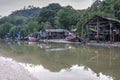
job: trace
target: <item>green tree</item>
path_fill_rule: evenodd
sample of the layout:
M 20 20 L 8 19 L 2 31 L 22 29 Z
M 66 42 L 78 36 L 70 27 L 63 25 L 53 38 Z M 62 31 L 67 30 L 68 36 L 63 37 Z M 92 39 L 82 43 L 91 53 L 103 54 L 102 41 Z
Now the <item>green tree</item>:
M 9 22 L 9 17 L 4 17 L 0 19 L 0 24 L 4 24 L 5 22 Z
M 61 6 L 60 5 L 56 3 L 53 3 L 49 5 L 41 9 L 41 10 L 38 16 L 36 17 L 38 17 L 37 20 L 39 21 L 39 25 L 40 24 L 44 23 L 49 22 L 52 27 L 54 28 L 56 24 L 55 22 L 56 18 L 55 18 L 57 13 L 61 8 Z
M 5 35 L 7 35 L 10 31 L 10 30 L 13 26 L 13 25 L 7 22 L 3 24 L 0 26 L 0 33 L 1 37 L 5 37 Z
M 10 35 L 13 37 L 17 36 L 15 35 L 18 34 L 20 32 L 21 34 L 21 28 L 23 27 L 19 26 L 15 26 L 11 28 L 10 31 Z
M 100 7 L 100 10 L 104 12 L 108 13 L 112 15 L 116 18 L 120 19 L 120 0 L 103 0 Z
M 58 11 L 57 16 L 58 16 L 61 27 L 61 28 L 70 29 L 71 29 L 71 26 L 76 25 L 76 24 L 78 20 L 78 16 L 77 11 L 72 8 L 71 6 L 68 6 Z
M 101 4 L 101 0 L 92 0 L 94 1 L 90 8 L 91 8 L 92 11 L 99 10 Z
M 113 8 L 113 10 L 115 17 L 119 19 L 120 21 L 120 1 L 116 1 L 118 2 L 115 2 L 115 4 Z
M 25 30 L 27 33 L 28 34 L 36 32 L 38 32 L 39 27 L 38 22 L 34 21 L 30 21 L 25 27 L 24 25 L 25 29 Z

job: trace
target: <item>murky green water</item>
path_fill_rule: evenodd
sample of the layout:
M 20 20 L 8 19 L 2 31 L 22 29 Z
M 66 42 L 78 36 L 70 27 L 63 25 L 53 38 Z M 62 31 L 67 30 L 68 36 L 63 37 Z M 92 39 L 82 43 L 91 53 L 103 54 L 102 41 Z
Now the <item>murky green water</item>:
M 39 80 L 120 80 L 120 48 L 102 47 L 97 47 L 81 45 L 63 44 L 56 44 L 46 43 L 48 44 L 43 43 L 25 42 L 11 42 L 13 43 L 0 42 L 0 56 L 8 58 L 11 58 L 16 61 L 22 65 L 35 77 Z

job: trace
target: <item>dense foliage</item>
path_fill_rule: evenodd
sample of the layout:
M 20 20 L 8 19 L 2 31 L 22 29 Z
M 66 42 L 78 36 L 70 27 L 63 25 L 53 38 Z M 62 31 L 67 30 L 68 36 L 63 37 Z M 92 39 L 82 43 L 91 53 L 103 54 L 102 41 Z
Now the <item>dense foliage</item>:
M 9 15 L 9 16 L 1 18 L 0 21 L 0 35 L 3 36 L 4 36 L 9 33 L 12 35 L 10 36 L 15 36 L 16 34 L 16 33 L 20 32 L 22 36 L 25 36 L 31 33 L 34 33 L 40 31 L 41 29 L 50 28 L 61 28 L 68 29 L 68 30 L 76 28 L 77 29 L 79 34 L 82 34 L 82 29 L 85 22 L 89 19 L 96 15 L 97 15 L 105 17 L 111 17 L 115 18 L 120 19 L 120 0 L 94 0 L 93 4 L 89 8 L 82 10 L 76 10 L 74 9 L 70 6 L 66 6 L 62 7 L 62 6 L 56 3 L 49 4 L 48 6 L 41 8 L 41 9 L 37 7 L 29 6 L 28 8 L 24 7 L 24 9 L 20 10 L 18 10 Z

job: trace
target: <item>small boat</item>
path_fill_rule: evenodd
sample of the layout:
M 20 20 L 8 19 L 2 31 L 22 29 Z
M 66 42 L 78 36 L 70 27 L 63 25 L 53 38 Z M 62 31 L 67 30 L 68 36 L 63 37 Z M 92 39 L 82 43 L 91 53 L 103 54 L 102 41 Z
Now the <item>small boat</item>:
M 77 37 L 73 35 L 70 35 L 66 37 L 66 40 L 69 41 L 75 42 L 77 39 Z
M 28 37 L 29 41 L 34 42 L 38 41 L 37 40 L 37 38 L 33 37 Z

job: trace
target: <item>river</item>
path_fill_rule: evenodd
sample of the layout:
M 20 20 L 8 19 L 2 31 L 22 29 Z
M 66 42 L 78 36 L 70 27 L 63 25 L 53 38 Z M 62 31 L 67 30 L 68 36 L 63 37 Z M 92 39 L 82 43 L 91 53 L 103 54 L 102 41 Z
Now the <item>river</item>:
M 9 43 L 2 41 L 0 41 L 0 58 L 3 58 L 20 65 L 21 66 L 32 76 L 37 80 L 120 80 L 120 48 L 114 47 L 116 48 L 110 47 L 100 47 L 83 45 L 69 44 L 60 44 L 50 43 L 46 43 L 38 42 L 40 43 L 32 42 L 9 42 Z M 5 74 L 3 77 L 6 76 Z M 19 80 L 17 79 L 16 79 L 14 80 Z M 0 76 L 2 75 L 1 73 Z

